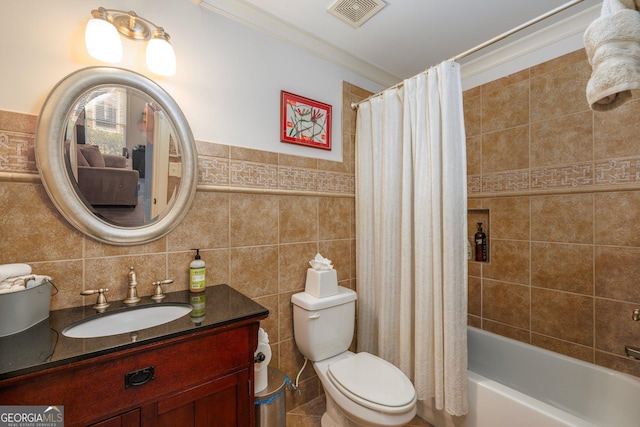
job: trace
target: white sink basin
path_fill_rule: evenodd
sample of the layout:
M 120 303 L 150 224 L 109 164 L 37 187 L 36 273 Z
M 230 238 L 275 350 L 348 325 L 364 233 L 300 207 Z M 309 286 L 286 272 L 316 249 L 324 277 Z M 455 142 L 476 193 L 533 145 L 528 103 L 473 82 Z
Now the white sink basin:
M 65 336 L 73 338 L 92 338 L 101 337 L 136 331 L 164 324 L 170 322 L 188 314 L 192 311 L 192 306 L 185 303 L 166 303 L 163 304 L 135 307 L 102 315 L 77 322 L 65 328 L 61 333 Z

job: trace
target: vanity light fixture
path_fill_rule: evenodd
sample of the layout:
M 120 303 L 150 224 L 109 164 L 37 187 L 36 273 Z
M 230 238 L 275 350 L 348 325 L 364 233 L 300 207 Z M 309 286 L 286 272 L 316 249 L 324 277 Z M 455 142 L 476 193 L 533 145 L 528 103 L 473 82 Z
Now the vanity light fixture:
M 174 76 L 176 69 L 176 60 L 174 51 L 169 41 L 170 37 L 162 28 L 139 16 L 133 11 L 127 12 L 100 7 L 91 11 L 92 17 L 87 24 L 85 32 L 85 41 L 88 52 L 94 58 L 104 62 L 117 63 L 122 60 L 122 45 L 119 34 L 135 41 L 148 41 L 146 51 L 146 59 L 149 70 L 154 73 L 165 76 Z

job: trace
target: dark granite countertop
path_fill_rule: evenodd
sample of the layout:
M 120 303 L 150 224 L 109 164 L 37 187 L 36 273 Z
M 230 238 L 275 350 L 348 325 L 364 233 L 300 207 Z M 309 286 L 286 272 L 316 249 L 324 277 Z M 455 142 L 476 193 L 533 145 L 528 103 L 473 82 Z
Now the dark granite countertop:
M 267 309 L 227 285 L 217 285 L 206 288 L 206 292 L 194 293 L 183 291 L 168 293 L 165 299 L 159 302 L 154 301 L 148 296 L 143 298 L 135 307 L 158 304 L 175 303 L 188 303 L 195 307 L 191 313 L 169 323 L 135 332 L 96 338 L 70 338 L 61 334 L 64 328 L 83 319 L 102 315 L 129 308 L 121 301 L 111 301 L 105 313 L 99 314 L 90 306 L 77 307 L 52 311 L 47 319 L 22 332 L 0 338 L 0 380 L 11 378 L 45 369 L 166 339 L 188 334 L 199 330 L 210 329 L 245 320 L 266 318 L 269 313 Z

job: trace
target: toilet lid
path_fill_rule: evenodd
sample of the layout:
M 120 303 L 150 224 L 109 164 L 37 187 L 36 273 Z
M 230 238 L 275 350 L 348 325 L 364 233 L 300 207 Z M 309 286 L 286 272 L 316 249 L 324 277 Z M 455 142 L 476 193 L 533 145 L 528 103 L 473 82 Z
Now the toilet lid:
M 328 368 L 329 378 L 337 388 L 351 399 L 365 406 L 376 409 L 380 406 L 387 407 L 402 407 L 413 404 L 415 397 L 415 390 L 413 385 L 400 369 L 380 358 L 365 352 L 361 352 L 332 364 Z

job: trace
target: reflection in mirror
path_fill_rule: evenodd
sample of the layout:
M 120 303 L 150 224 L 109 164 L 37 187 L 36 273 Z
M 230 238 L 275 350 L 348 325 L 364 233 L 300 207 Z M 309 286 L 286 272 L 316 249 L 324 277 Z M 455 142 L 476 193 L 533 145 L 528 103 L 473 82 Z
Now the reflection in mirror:
M 39 118 L 36 133 L 36 160 L 44 188 L 61 215 L 78 230 L 99 241 L 112 244 L 127 245 L 146 243 L 166 235 L 185 217 L 194 199 L 197 182 L 197 154 L 192 134 L 186 118 L 175 101 L 155 82 L 135 72 L 111 67 L 92 67 L 76 71 L 65 77 L 54 87 L 44 104 Z
M 97 216 L 105 221 L 118 226 L 141 226 L 155 222 L 171 209 L 180 182 L 181 170 L 180 150 L 176 142 L 176 132 L 166 114 L 148 95 L 132 89 L 118 86 L 106 86 L 93 89 L 81 97 L 73 107 L 64 131 L 65 151 L 65 162 L 70 178 L 74 180 L 75 188 L 84 204 Z

